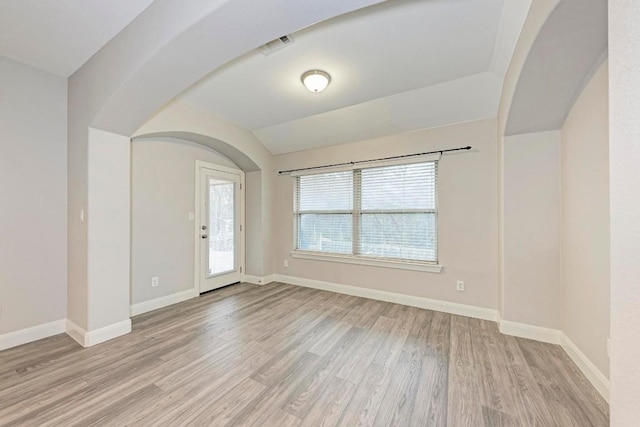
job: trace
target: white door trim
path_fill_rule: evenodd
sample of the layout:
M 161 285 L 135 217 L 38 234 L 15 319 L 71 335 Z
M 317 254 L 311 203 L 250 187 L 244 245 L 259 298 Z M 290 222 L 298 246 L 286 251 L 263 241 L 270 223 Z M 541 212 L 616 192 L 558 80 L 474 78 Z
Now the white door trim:
M 195 161 L 195 181 L 194 185 L 195 195 L 194 218 L 194 288 L 197 294 L 200 295 L 201 257 L 200 251 L 201 249 L 200 239 L 201 211 L 200 207 L 201 201 L 200 186 L 202 174 L 202 169 L 206 169 L 214 171 L 232 174 L 240 177 L 240 203 L 239 210 L 240 214 L 239 223 L 240 230 L 235 230 L 239 233 L 238 242 L 238 261 L 241 272 L 241 281 L 243 281 L 246 272 L 245 263 L 245 177 L 244 171 L 198 160 Z

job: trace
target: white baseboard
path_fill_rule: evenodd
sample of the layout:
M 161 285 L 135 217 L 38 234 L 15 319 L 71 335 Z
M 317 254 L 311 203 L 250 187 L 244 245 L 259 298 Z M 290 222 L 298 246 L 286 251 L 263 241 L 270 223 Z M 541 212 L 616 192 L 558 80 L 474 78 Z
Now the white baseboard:
M 562 339 L 561 346 L 586 377 L 606 401 L 609 402 L 609 396 L 610 382 L 606 377 L 569 338 L 566 334 L 562 333 Z
M 309 279 L 275 274 L 273 277 L 275 281 L 300 286 L 312 288 L 377 300 L 421 308 L 486 320 L 496 321 L 498 316 L 497 310 L 425 298 L 389 292 L 327 282 Z
M 129 333 L 132 331 L 130 318 L 120 322 L 88 332 L 71 321 L 69 320 L 66 321 L 66 330 L 68 335 L 84 347 L 90 347 L 107 341 Z
M 244 282 L 262 285 L 276 281 L 306 287 L 416 307 L 497 322 L 501 333 L 548 343 L 560 345 L 601 395 L 608 403 L 610 383 L 606 377 L 570 339 L 560 330 L 503 320 L 496 310 L 401 294 L 290 276 L 275 274 L 263 277 L 245 275 Z M 71 321 L 64 319 L 9 333 L 0 335 L 0 351 L 66 332 L 72 338 L 84 347 L 89 347 L 131 332 L 131 320 L 127 319 L 112 325 L 88 332 Z M 140 314 L 190 299 L 199 296 L 193 289 L 131 306 L 131 316 Z
M 401 294 L 315 280 L 290 276 L 275 274 L 273 280 L 284 283 L 345 294 L 443 312 L 497 322 L 500 332 L 504 334 L 553 344 L 560 345 L 601 395 L 608 403 L 609 393 L 609 381 L 597 368 L 562 331 L 538 326 L 503 320 L 496 310 Z
M 180 292 L 166 296 L 143 302 L 131 305 L 130 310 L 130 315 L 135 316 L 172 305 L 181 302 L 197 297 L 199 293 L 194 289 L 189 289 L 189 290 Z
M 68 318 L 66 321 L 66 332 L 68 336 L 69 336 L 81 345 L 81 346 L 86 347 L 85 342 L 85 337 L 87 333 L 85 330 L 70 320 Z
M 66 319 L 55 321 L 16 331 L 0 335 L 0 351 L 56 335 L 65 333 L 66 329 Z
M 504 334 L 552 344 L 560 345 L 567 354 L 600 394 L 608 403 L 609 400 L 609 380 L 568 337 L 565 333 L 560 330 L 542 327 L 499 319 L 498 321 L 500 332 Z
M 275 281 L 274 276 L 275 275 L 270 275 L 262 277 L 258 276 L 246 275 L 244 275 L 242 282 L 244 283 L 248 283 L 258 285 L 265 285 Z
M 85 336 L 86 347 L 93 346 L 129 333 L 132 331 L 131 319 L 127 319 L 120 322 L 95 330 L 87 332 Z
M 262 277 L 258 276 L 248 275 L 244 275 L 243 278 L 242 282 L 244 283 L 248 283 L 256 285 L 263 285 L 264 281 Z
M 557 345 L 561 344 L 562 340 L 562 333 L 560 330 L 548 328 L 526 324 L 498 319 L 498 323 L 499 329 L 502 334 L 514 336 Z

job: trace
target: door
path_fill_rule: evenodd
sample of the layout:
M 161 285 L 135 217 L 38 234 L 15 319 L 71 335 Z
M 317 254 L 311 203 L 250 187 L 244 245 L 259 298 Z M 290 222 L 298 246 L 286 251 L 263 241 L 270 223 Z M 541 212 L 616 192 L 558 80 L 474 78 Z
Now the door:
M 240 282 L 243 271 L 243 186 L 244 172 L 198 162 L 197 167 L 199 186 L 198 226 L 196 237 L 199 241 L 196 257 L 199 261 L 197 271 L 199 278 L 199 292 L 202 293 L 235 283 Z

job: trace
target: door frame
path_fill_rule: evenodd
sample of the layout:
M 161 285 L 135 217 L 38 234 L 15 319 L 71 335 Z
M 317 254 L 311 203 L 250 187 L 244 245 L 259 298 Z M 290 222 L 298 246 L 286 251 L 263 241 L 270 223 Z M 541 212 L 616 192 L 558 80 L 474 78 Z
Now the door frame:
M 194 288 L 197 294 L 200 295 L 201 261 L 201 244 L 200 240 L 201 230 L 201 192 L 202 169 L 207 169 L 216 172 L 221 172 L 236 175 L 240 177 L 240 181 L 239 198 L 240 202 L 239 211 L 239 224 L 236 224 L 238 235 L 238 266 L 240 269 L 240 281 L 244 282 L 246 273 L 245 262 L 245 233 L 246 229 L 245 222 L 245 175 L 244 171 L 198 160 L 195 160 L 195 194 L 194 217 Z

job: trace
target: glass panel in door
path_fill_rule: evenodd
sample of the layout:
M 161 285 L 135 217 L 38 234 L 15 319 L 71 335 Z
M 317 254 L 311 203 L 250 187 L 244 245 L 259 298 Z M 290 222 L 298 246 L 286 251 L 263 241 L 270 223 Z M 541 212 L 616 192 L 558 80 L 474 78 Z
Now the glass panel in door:
M 235 225 L 236 221 L 235 214 L 235 183 L 216 178 L 208 177 L 208 205 L 209 215 L 208 228 L 209 234 L 208 277 L 214 276 L 236 270 L 235 243 Z

